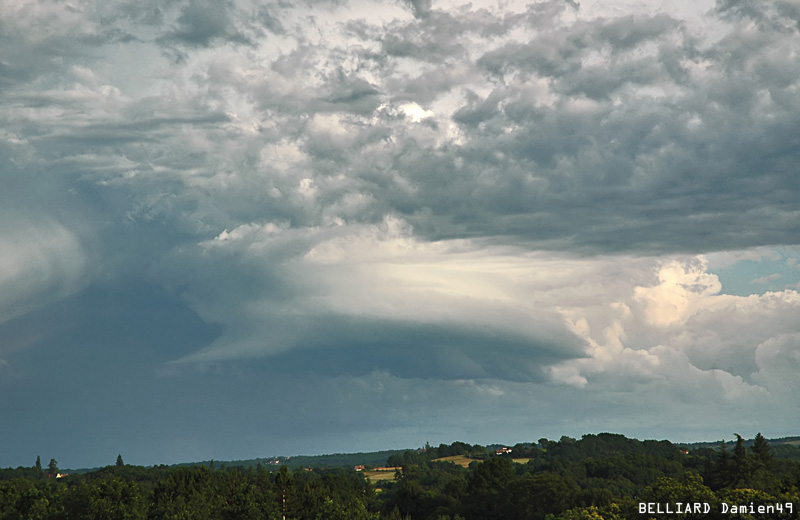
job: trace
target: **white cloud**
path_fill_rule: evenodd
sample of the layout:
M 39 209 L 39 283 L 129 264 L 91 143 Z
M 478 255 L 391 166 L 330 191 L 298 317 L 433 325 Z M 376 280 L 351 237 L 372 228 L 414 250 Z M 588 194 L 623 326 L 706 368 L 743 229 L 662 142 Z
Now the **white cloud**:
M 406 116 L 409 117 L 412 122 L 419 122 L 427 118 L 435 116 L 433 112 L 434 111 L 426 110 L 421 107 L 416 103 L 408 103 L 402 105 L 399 107 Z
M 634 300 L 644 306 L 644 317 L 647 323 L 660 327 L 665 327 L 676 324 L 683 324 L 689 315 L 696 313 L 698 307 L 703 305 L 708 298 L 718 293 L 722 287 L 716 276 L 707 273 L 707 261 L 699 256 L 691 265 L 682 264 L 678 261 L 674 261 L 660 268 L 658 274 L 658 285 L 647 287 L 636 287 L 634 295 Z
M 707 271 L 707 261 L 702 257 L 651 259 L 659 274 L 651 284 L 629 287 L 628 292 L 607 295 L 618 301 L 604 310 L 587 308 L 583 317 L 580 309 L 572 310 L 576 331 L 590 343 L 589 359 L 569 360 L 554 368 L 554 377 L 559 381 L 602 392 L 615 389 L 623 380 L 626 391 L 632 392 L 634 387 L 642 400 L 660 399 L 657 394 L 664 393 L 681 402 L 692 401 L 684 389 L 718 397 L 726 402 L 737 403 L 744 408 L 766 406 L 776 410 L 785 405 L 780 396 L 787 396 L 796 385 L 787 372 L 778 377 L 776 370 L 791 370 L 796 354 L 798 326 L 791 316 L 800 311 L 800 295 L 792 290 L 743 297 L 720 294 L 718 279 Z M 595 319 L 591 327 L 586 318 Z M 701 408 L 696 402 L 689 406 Z
M 71 294 L 84 285 L 89 260 L 81 242 L 70 230 L 57 222 L 46 218 L 29 219 L 6 213 L 0 217 L 3 223 L 0 235 L 0 323 L 40 307 L 47 303 Z
M 758 345 L 755 355 L 758 372 L 752 375 L 754 380 L 775 394 L 779 397 L 788 398 L 795 396 L 800 389 L 800 381 L 797 376 L 800 371 L 800 332 L 791 334 L 778 334 Z
M 743 297 L 722 294 L 716 276 L 708 272 L 708 261 L 702 256 L 632 257 L 618 256 L 583 258 L 551 252 L 526 252 L 515 248 L 487 246 L 472 240 L 425 242 L 416 238 L 412 227 L 394 215 L 375 226 L 343 225 L 308 230 L 251 225 L 220 235 L 217 240 L 235 237 L 241 242 L 224 257 L 230 269 L 253 268 L 264 281 L 263 290 L 253 285 L 251 301 L 243 307 L 217 308 L 207 314 L 218 318 L 229 315 L 230 334 L 225 334 L 209 349 L 185 360 L 199 361 L 270 356 L 295 348 L 297 335 L 278 325 L 285 308 L 311 322 L 331 313 L 360 320 L 370 318 L 409 323 L 449 324 L 513 332 L 536 342 L 549 337 L 556 349 L 567 328 L 583 340 L 583 358 L 548 362 L 547 374 L 550 381 L 600 395 L 624 395 L 626 400 L 662 404 L 667 415 L 691 411 L 701 417 L 703 405 L 691 399 L 700 390 L 721 406 L 785 406 L 776 396 L 787 395 L 791 384 L 776 375 L 775 352 L 791 352 L 774 348 L 773 338 L 794 337 L 799 331 L 789 317 L 799 312 L 800 298 L 794 290 Z M 291 285 L 291 300 L 273 301 L 275 272 Z M 228 302 L 236 298 L 222 285 L 210 288 L 213 301 Z M 461 363 L 454 352 L 441 351 L 455 364 Z M 668 400 L 683 404 L 682 410 Z

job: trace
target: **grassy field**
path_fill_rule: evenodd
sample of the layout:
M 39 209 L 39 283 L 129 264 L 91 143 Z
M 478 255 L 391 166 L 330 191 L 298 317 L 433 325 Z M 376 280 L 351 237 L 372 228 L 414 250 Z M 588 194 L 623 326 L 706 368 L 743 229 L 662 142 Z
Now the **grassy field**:
M 376 483 L 383 481 L 390 481 L 394 480 L 395 473 L 395 469 L 394 468 L 390 469 L 372 470 L 367 470 L 361 471 L 371 482 Z
M 368 469 L 361 471 L 372 483 L 377 485 L 382 481 L 390 481 L 394 480 L 395 474 L 395 468 L 382 468 L 378 469 Z M 467 457 L 463 455 L 458 455 L 434 459 L 434 461 L 441 462 L 451 462 L 465 468 L 469 467 L 470 463 L 480 460 Z M 513 463 L 524 464 L 531 460 L 528 458 L 521 458 L 519 459 L 513 459 Z

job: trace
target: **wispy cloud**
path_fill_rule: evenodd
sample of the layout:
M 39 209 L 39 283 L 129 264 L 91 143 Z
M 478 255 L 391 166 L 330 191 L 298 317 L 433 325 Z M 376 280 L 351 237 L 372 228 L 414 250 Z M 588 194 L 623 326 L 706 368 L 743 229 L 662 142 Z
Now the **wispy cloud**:
M 751 280 L 751 284 L 763 284 L 771 282 L 780 279 L 782 275 L 778 273 L 774 273 L 769 275 Z

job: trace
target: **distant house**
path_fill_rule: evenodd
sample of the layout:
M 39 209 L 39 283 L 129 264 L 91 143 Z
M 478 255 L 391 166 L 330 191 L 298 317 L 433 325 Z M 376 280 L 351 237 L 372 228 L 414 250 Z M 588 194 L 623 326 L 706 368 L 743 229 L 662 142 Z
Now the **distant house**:
M 355 471 L 363 471 L 365 468 L 365 466 L 363 465 L 357 465 L 354 467 Z
M 495 451 L 495 454 L 498 455 L 508 454 L 512 452 L 513 451 L 511 448 L 505 447 L 503 447 Z
M 689 455 L 689 450 L 685 449 L 682 449 L 680 450 L 683 455 Z

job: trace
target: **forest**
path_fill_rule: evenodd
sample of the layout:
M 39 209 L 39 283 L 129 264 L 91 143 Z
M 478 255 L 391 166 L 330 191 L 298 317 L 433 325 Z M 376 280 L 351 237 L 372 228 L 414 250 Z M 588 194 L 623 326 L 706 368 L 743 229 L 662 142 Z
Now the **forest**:
M 729 445 L 723 441 L 711 446 L 677 446 L 668 441 L 636 440 L 617 434 L 604 433 L 518 444 L 500 449 L 457 442 L 391 454 L 386 461 L 385 478 L 369 478 L 371 467 L 298 467 L 200 464 L 193 466 L 136 466 L 125 464 L 120 455 L 114 464 L 82 473 L 62 474 L 54 458 L 44 467 L 39 457 L 32 467 L 0 469 L 0 520 L 52 520 L 81 519 L 104 520 L 256 520 L 604 520 L 665 518 L 680 519 L 797 519 L 800 502 L 800 447 L 786 442 L 774 447 L 759 433 L 750 442 L 739 436 Z

